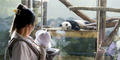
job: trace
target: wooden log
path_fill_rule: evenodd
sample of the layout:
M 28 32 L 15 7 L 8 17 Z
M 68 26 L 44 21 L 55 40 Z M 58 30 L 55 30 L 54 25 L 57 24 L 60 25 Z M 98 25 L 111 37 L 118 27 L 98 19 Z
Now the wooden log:
M 57 33 L 56 30 L 50 30 L 51 35 L 54 36 L 60 36 L 71 37 L 75 38 L 75 37 L 88 38 L 97 38 L 97 31 L 93 30 L 80 31 L 65 31 L 65 34 Z
M 106 18 L 106 11 L 100 10 L 101 11 L 97 11 L 97 20 L 98 26 L 97 24 L 98 28 L 98 32 L 97 45 L 97 51 L 96 55 L 95 60 L 104 60 L 104 52 L 105 51 L 101 50 L 101 45 L 105 38 L 105 33 L 106 21 L 105 22 Z M 106 8 L 106 2 L 108 1 L 104 0 L 98 0 L 98 7 L 102 7 Z
M 107 39 L 103 42 L 102 46 L 109 46 L 112 42 L 113 41 L 115 36 L 117 33 L 119 29 L 120 23 L 120 19 L 118 23 L 117 21 L 117 24 L 116 24 L 114 29 L 110 34 Z M 107 43 L 106 44 L 106 42 L 107 42 Z
M 120 20 L 120 18 L 110 18 L 106 19 L 106 28 L 108 28 L 115 27 L 116 23 Z M 95 23 L 92 23 L 88 24 L 85 25 L 89 26 L 97 26 L 97 24 Z
M 114 22 L 106 23 L 106 28 L 108 28 L 115 27 L 115 26 L 118 21 L 116 21 Z
M 116 22 L 106 22 L 106 28 L 110 28 L 115 26 L 115 24 L 119 21 L 114 21 Z M 91 24 L 86 24 L 86 26 L 97 26 L 97 24 L 95 23 L 89 23 Z
M 86 15 L 80 11 L 78 10 L 72 10 L 74 13 L 83 19 L 88 21 L 91 22 L 96 22 L 96 21 L 90 18 Z M 58 0 L 61 2 L 67 7 L 73 6 L 71 5 L 73 4 L 69 4 L 71 3 L 67 0 Z
M 81 30 L 78 31 L 85 31 L 88 30 L 86 31 L 92 30 L 96 30 L 96 27 L 94 26 L 81 26 Z M 55 30 L 53 31 L 60 30 L 64 30 L 64 29 L 61 28 L 63 27 L 58 27 L 54 28 L 50 27 L 47 28 L 45 27 L 42 28 L 43 30 L 47 30 L 46 29 L 50 31 Z M 65 30 L 66 31 L 74 31 L 72 30 Z M 41 29 L 41 28 L 37 28 L 37 30 Z
M 120 20 L 120 18 L 109 18 L 105 20 L 107 21 L 105 22 L 110 22 L 116 20 Z
M 111 8 L 99 7 L 86 7 L 74 6 L 70 6 L 69 9 L 72 10 L 84 10 L 97 11 L 105 11 L 116 12 L 120 12 L 120 9 L 115 8 Z

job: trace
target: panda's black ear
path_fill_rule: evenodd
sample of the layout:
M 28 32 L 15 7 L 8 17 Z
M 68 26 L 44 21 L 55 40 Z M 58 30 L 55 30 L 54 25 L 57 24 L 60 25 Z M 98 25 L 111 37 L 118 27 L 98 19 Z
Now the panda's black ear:
M 62 24 L 60 24 L 59 27 L 62 27 Z

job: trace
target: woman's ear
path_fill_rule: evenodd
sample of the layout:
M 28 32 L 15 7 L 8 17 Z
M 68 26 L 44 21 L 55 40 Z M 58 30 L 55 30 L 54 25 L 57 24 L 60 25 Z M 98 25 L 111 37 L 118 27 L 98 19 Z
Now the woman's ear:
M 25 26 L 30 30 L 33 31 L 34 27 L 32 24 L 29 24 Z
M 27 24 L 25 27 L 31 28 L 31 24 Z
M 32 30 L 31 31 L 31 26 L 29 25 L 27 25 L 23 28 L 26 30 L 24 30 L 28 36 L 30 34 Z

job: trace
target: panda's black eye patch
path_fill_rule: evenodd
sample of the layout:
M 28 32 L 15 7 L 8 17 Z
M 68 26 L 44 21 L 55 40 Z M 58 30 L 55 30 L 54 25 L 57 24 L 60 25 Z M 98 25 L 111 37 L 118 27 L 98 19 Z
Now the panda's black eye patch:
M 62 27 L 62 24 L 60 24 L 59 27 Z
M 65 25 L 68 26 L 68 24 Z

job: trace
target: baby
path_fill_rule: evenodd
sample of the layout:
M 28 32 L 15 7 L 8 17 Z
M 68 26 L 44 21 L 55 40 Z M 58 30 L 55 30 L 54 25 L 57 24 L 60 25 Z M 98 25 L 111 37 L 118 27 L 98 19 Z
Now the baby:
M 36 35 L 35 43 L 39 45 L 40 46 L 47 48 L 51 48 L 51 37 L 50 33 L 44 30 L 38 30 L 35 35 Z

